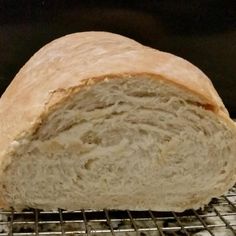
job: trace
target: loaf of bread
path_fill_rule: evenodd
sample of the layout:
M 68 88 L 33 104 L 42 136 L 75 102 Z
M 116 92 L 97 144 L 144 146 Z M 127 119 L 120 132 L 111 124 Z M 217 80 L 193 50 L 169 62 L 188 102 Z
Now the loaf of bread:
M 44 209 L 54 209 L 59 208 L 71 210 L 86 208 L 99 209 L 107 208 L 114 209 L 132 209 L 137 210 L 148 209 L 166 211 L 182 211 L 189 208 L 198 208 L 208 203 L 211 199 L 225 193 L 236 181 L 236 127 L 209 79 L 197 68 L 185 60 L 171 54 L 152 49 L 120 35 L 104 32 L 84 32 L 68 35 L 58 39 L 43 47 L 24 65 L 0 99 L 0 207 L 20 209 L 28 207 Z

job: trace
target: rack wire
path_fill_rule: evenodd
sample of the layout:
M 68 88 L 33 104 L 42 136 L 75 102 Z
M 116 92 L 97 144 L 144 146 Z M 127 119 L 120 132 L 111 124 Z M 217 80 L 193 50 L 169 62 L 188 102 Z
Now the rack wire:
M 56 211 L 47 212 L 34 209 L 26 210 L 21 212 L 0 210 L 0 236 L 11 236 L 54 235 L 104 235 L 127 236 L 131 235 L 140 236 L 161 236 L 170 235 L 175 236 L 180 235 L 193 236 L 227 236 L 236 235 L 236 186 L 225 195 L 217 199 L 213 199 L 210 204 L 201 210 L 189 210 L 182 213 L 168 212 L 157 212 L 149 210 L 145 211 L 133 211 L 129 210 L 121 211 L 110 210 L 106 209 L 102 210 L 91 210 L 65 211 L 60 209 Z

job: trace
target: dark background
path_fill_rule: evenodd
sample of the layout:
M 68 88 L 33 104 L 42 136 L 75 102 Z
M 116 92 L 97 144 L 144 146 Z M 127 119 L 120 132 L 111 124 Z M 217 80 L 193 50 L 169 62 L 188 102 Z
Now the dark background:
M 121 34 L 134 39 L 146 45 L 165 51 L 173 53 L 188 60 L 200 68 L 210 77 L 212 81 L 230 112 L 231 116 L 236 117 L 236 77 L 235 73 L 236 61 L 236 0 L 230 0 L 154 0 L 115 1 L 88 0 L 84 1 L 74 0 L 46 0 L 42 1 L 32 0 L 17 1 L 5 0 L 0 0 L 0 95 L 2 94 L 17 72 L 32 55 L 35 52 L 45 44 L 54 39 L 69 33 L 82 31 L 97 30 L 108 31 Z

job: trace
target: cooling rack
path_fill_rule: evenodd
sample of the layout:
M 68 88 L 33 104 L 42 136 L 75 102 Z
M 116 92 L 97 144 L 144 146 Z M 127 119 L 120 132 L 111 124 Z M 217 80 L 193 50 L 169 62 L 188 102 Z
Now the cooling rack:
M 157 212 L 149 210 L 145 211 L 133 211 L 129 210 L 121 211 L 110 210 L 106 209 L 97 211 L 93 210 L 64 211 L 60 209 L 56 211 L 49 212 L 32 209 L 20 212 L 0 210 L 0 236 L 14 235 L 15 236 L 48 235 L 101 235 L 118 235 L 130 236 L 128 235 L 149 236 L 159 236 L 171 235 L 175 236 L 179 235 L 183 236 L 186 235 L 203 236 L 207 235 L 218 236 L 227 236 L 236 235 L 236 188 L 234 187 L 225 195 L 219 198 L 212 200 L 210 204 L 201 210 L 189 210 L 182 213 L 168 212 Z

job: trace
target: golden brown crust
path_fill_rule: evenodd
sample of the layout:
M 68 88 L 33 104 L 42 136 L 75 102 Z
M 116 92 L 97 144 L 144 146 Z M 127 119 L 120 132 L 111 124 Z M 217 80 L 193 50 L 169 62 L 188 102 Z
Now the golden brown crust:
M 103 32 L 85 32 L 72 34 L 58 39 L 50 43 L 37 52 L 23 67 L 16 76 L 0 100 L 0 167 L 3 161 L 6 162 L 4 153 L 9 151 L 10 144 L 18 137 L 24 133 L 34 129 L 40 124 L 42 118 L 53 104 L 63 102 L 63 97 L 69 96 L 73 87 L 78 89 L 82 86 L 89 86 L 99 80 L 104 79 L 108 76 L 112 78 L 119 76 L 131 77 L 138 74 L 160 79 L 167 81 L 183 88 L 201 98 L 205 104 L 210 105 L 215 112 L 232 124 L 227 111 L 209 79 L 204 74 L 204 73 L 187 61 L 176 56 L 146 47 L 132 40 L 119 35 Z

